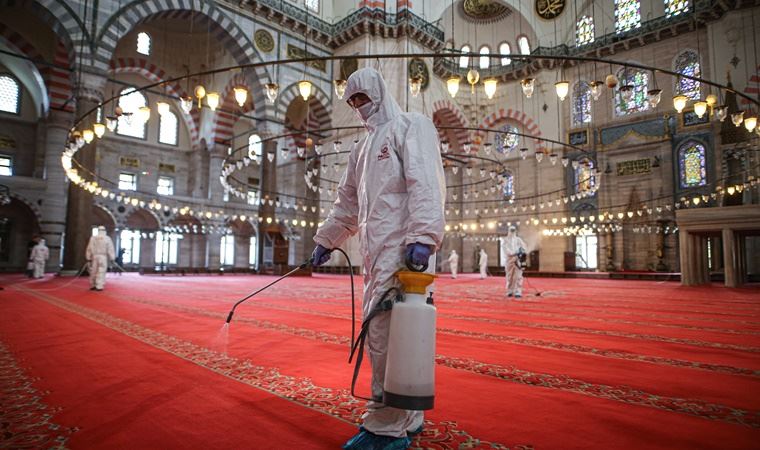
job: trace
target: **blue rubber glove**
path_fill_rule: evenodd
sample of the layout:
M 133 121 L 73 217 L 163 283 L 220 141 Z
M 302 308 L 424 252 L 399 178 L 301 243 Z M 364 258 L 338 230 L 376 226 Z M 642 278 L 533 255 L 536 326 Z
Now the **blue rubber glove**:
M 416 266 L 426 266 L 430 257 L 431 251 L 430 246 L 418 243 L 408 244 L 406 250 L 406 259 Z
M 320 266 L 324 264 L 330 260 L 332 250 L 326 248 L 321 245 L 317 245 L 313 251 L 311 260 L 313 266 Z

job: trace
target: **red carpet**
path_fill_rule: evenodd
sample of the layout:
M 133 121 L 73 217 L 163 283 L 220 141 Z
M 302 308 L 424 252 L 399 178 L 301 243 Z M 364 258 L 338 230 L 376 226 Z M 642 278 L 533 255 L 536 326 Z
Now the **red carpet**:
M 86 280 L 56 279 L 25 281 L 19 276 L 1 276 L 0 355 L 1 425 L 0 448 L 201 448 L 208 449 L 251 448 L 294 449 L 338 448 L 354 431 L 364 405 L 349 395 L 351 368 L 347 363 L 350 328 L 350 291 L 347 277 L 322 275 L 286 280 L 240 307 L 227 336 L 222 325 L 232 302 L 271 281 L 272 277 L 240 276 L 166 277 L 110 274 L 105 292 L 88 292 Z M 668 282 L 531 278 L 529 294 L 519 301 L 505 299 L 502 278 L 482 280 L 465 276 L 457 280 L 440 279 L 435 296 L 438 308 L 437 389 L 436 408 L 426 414 L 426 430 L 412 445 L 417 448 L 658 449 L 752 449 L 760 442 L 760 289 L 687 288 Z M 366 370 L 359 390 L 367 394 Z

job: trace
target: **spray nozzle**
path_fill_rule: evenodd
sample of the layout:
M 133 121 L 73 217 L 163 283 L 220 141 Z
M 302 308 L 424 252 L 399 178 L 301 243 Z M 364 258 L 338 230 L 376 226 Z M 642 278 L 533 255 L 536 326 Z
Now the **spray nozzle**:
M 231 321 L 234 313 L 234 310 L 231 310 L 229 313 L 228 318 L 227 316 L 226 322 L 228 325 Z

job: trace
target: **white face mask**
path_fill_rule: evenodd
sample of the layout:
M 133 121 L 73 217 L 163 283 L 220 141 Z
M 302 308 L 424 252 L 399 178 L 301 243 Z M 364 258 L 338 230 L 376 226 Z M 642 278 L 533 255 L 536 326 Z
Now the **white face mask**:
M 372 110 L 374 105 L 372 102 L 367 102 L 366 104 L 362 105 L 355 109 L 358 115 L 360 116 L 361 120 L 366 121 L 370 117 L 373 112 Z

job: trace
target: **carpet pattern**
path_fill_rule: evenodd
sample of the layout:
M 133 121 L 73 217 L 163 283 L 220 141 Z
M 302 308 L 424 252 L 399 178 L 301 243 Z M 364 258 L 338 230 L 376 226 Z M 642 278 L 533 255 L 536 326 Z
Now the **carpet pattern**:
M 349 395 L 350 369 L 346 362 L 350 337 L 350 294 L 347 277 L 323 275 L 285 280 L 240 307 L 230 328 L 221 327 L 232 302 L 273 279 L 261 276 L 157 277 L 129 275 L 110 277 L 105 292 L 88 292 L 86 280 L 52 279 L 30 282 L 11 276 L 0 277 L 7 290 L 0 292 L 0 396 L 1 448 L 336 448 L 353 433 L 365 406 Z M 415 449 L 664 448 L 757 448 L 760 431 L 760 289 L 730 289 L 714 287 L 686 288 L 670 282 L 603 280 L 530 279 L 529 294 L 539 288 L 542 296 L 529 295 L 518 301 L 504 297 L 503 278 L 475 279 L 466 275 L 457 280 L 439 279 L 435 296 L 438 310 L 437 379 L 436 409 L 426 413 L 426 430 L 412 442 Z M 368 386 L 366 370 L 360 377 L 360 391 Z

